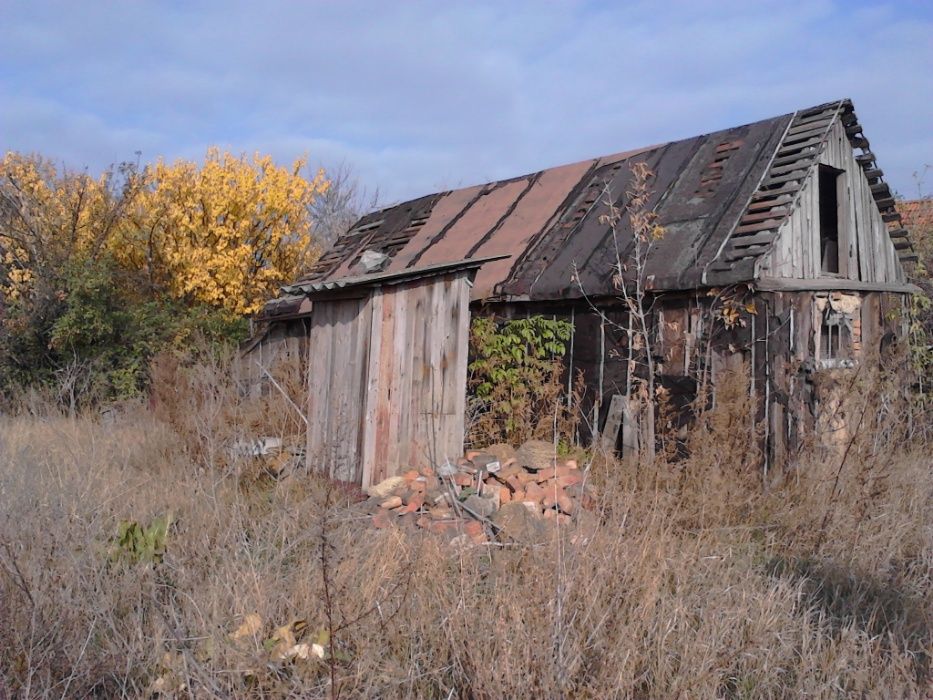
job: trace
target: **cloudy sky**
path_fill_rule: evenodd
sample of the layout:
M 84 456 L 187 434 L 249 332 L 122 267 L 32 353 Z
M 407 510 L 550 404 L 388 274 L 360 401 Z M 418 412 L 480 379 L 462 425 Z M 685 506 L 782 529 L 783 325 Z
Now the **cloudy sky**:
M 283 163 L 305 154 L 316 164 L 348 164 L 368 189 L 378 189 L 384 203 L 736 125 L 842 97 L 850 97 L 889 181 L 902 195 L 918 194 L 917 173 L 933 160 L 933 4 L 928 0 L 887 2 L 763 0 L 640 2 L 545 2 L 541 0 L 486 2 L 271 2 L 54 2 L 0 0 L 0 149 L 39 152 L 70 167 L 97 170 L 120 160 L 199 157 L 213 143 L 238 152 L 268 151 Z M 933 168 L 919 186 L 926 194 L 933 189 Z

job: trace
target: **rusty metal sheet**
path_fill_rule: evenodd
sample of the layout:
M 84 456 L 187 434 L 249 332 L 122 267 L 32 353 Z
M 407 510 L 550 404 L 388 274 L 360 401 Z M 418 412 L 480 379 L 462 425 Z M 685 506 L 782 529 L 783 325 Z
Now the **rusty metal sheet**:
M 747 199 L 754 187 L 743 188 L 745 181 L 756 183 L 766 164 L 761 154 L 780 120 L 768 121 L 671 143 L 618 163 L 609 170 L 601 168 L 592 179 L 604 182 L 618 206 L 625 206 L 625 193 L 631 186 L 631 164 L 644 161 L 654 174 L 650 183 L 651 193 L 648 206 L 658 214 L 658 222 L 668 230 L 664 237 L 655 243 L 645 262 L 645 271 L 649 284 L 657 288 L 677 288 L 680 277 L 696 270 L 702 247 L 721 225 L 728 231 L 732 224 L 723 221 L 723 215 L 732 203 L 743 196 Z M 572 232 L 558 231 L 553 234 L 559 238 L 554 256 L 545 269 L 536 271 L 533 281 L 515 276 L 505 287 L 516 294 L 522 289 L 533 299 L 577 297 L 587 294 L 614 294 L 612 277 L 618 260 L 630 261 L 634 250 L 634 239 L 628 218 L 624 217 L 614 237 L 603 217 L 608 211 L 604 196 L 587 211 L 582 220 L 575 222 Z M 629 265 L 628 279 L 634 274 L 634 266 Z M 574 268 L 579 276 L 573 280 Z
M 416 259 L 418 265 L 429 264 L 461 259 L 467 256 L 471 248 L 497 225 L 499 221 L 508 215 L 513 204 L 530 185 L 531 177 L 527 177 L 486 187 L 457 220 Z
M 519 287 L 533 299 L 579 297 L 585 294 L 601 294 L 612 293 L 612 285 L 603 290 L 603 285 L 610 275 L 615 256 L 615 243 L 605 241 L 612 233 L 603 218 L 609 210 L 607 198 L 619 206 L 624 204 L 625 194 L 631 187 L 631 162 L 621 161 L 610 166 L 605 166 L 593 172 L 587 185 L 579 189 L 575 200 L 549 235 L 554 237 L 547 249 L 541 251 L 546 266 L 531 279 L 521 271 L 505 286 L 511 291 Z M 645 162 L 654 172 L 667 146 L 636 156 L 633 161 Z M 631 239 L 631 232 L 626 230 L 624 219 L 617 242 L 623 252 Z M 591 266 L 590 260 L 598 256 L 599 271 Z M 660 186 L 655 192 L 663 191 Z
M 436 202 L 427 221 L 412 238 L 396 255 L 391 261 L 387 269 L 389 271 L 397 271 L 409 267 L 412 263 L 424 250 L 430 246 L 433 239 L 437 236 L 459 216 L 478 196 L 485 185 L 478 185 L 448 192 Z
M 488 239 L 481 242 L 471 250 L 470 256 L 487 256 L 507 254 L 513 257 L 488 263 L 479 270 L 471 294 L 474 300 L 492 296 L 495 286 L 505 281 L 517 260 L 516 254 L 526 249 L 559 214 L 566 198 L 592 166 L 592 161 L 586 161 L 544 171 L 537 176 L 533 185 L 517 203 L 514 209 Z

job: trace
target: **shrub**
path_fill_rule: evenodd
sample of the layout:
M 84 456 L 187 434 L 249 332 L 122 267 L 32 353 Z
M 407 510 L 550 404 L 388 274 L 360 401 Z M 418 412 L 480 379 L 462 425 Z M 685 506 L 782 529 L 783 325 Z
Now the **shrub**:
M 473 417 L 469 431 L 471 441 L 486 443 L 505 442 L 516 445 L 530 438 L 556 439 L 561 434 L 572 437 L 571 417 L 560 398 L 564 395 L 564 367 L 562 359 L 572 332 L 572 325 L 566 321 L 537 316 L 500 322 L 490 317 L 475 317 L 471 323 L 470 344 L 469 387 L 472 397 Z

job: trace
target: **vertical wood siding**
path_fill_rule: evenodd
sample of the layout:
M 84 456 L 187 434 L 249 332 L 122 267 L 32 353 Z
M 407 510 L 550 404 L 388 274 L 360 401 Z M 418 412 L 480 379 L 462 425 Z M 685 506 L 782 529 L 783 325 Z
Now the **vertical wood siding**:
M 326 302 L 315 306 L 312 316 L 308 358 L 308 430 L 307 457 L 310 468 L 327 473 L 332 478 L 348 481 L 359 481 L 362 475 L 360 456 L 361 448 L 360 435 L 368 350 L 369 322 L 369 306 L 359 299 Z
M 885 224 L 872 196 L 868 180 L 855 158 L 841 121 L 837 120 L 831 129 L 817 162 L 843 171 L 845 205 L 839 219 L 840 235 L 840 272 L 843 277 L 868 282 L 903 283 L 906 278 Z M 821 268 L 819 219 L 819 201 L 817 169 L 813 166 L 792 214 L 781 227 L 773 248 L 762 260 L 762 277 L 776 277 L 806 279 L 826 277 Z
M 459 457 L 463 445 L 469 323 L 469 283 L 467 274 L 455 273 L 371 290 L 364 299 L 315 301 L 308 355 L 308 465 L 335 478 L 368 486 L 413 465 L 434 464 Z

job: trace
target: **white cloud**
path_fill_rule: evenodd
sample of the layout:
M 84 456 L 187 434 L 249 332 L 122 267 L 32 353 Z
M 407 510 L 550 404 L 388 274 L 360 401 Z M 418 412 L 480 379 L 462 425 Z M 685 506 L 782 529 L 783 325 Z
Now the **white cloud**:
M 0 34 L 0 147 L 39 152 L 92 170 L 143 151 L 143 158 L 197 156 L 216 142 L 238 151 L 266 150 L 285 162 L 308 151 L 313 161 L 350 163 L 366 185 L 392 200 L 722 128 L 851 95 L 883 168 L 897 190 L 912 192 L 911 173 L 933 159 L 928 129 L 933 117 L 931 88 L 933 16 L 921 5 L 854 5 L 828 2 L 723 2 L 545 3 L 527 2 L 408 3 L 33 3 L 7 8 Z

